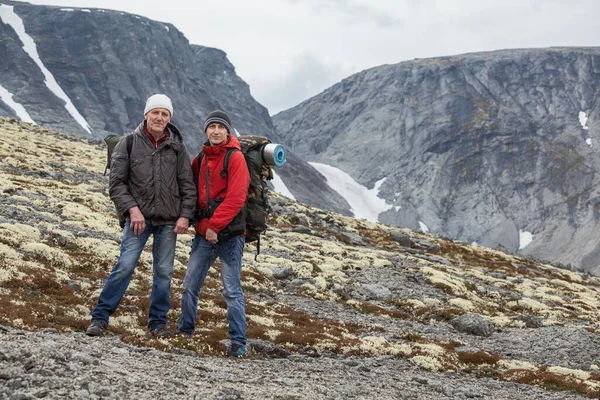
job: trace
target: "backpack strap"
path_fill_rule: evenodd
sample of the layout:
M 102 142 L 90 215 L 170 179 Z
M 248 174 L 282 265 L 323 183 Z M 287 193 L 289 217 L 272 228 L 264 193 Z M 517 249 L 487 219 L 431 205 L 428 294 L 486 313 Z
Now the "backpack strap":
M 228 171 L 229 163 L 231 156 L 235 151 L 238 151 L 238 149 L 229 149 L 226 154 L 225 157 L 223 166 L 223 170 L 221 172 L 221 176 L 223 179 L 227 179 L 228 175 Z M 197 154 L 198 160 L 198 169 L 200 169 L 201 163 L 204 155 L 202 151 L 201 151 Z M 198 174 L 194 174 L 194 181 L 196 188 L 198 185 Z
M 234 152 L 238 151 L 238 149 L 233 148 L 228 150 L 225 156 L 223 167 L 223 169 L 221 172 L 221 176 L 224 180 L 228 178 L 228 169 L 231 156 Z

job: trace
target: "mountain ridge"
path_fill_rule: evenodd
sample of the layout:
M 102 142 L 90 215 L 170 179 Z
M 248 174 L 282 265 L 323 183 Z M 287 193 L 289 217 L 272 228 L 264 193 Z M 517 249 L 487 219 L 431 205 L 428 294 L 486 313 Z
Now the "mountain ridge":
M 13 100 L 24 107 L 37 124 L 81 137 L 100 139 L 109 134 L 125 134 L 134 130 L 142 119 L 145 100 L 154 93 L 167 93 L 174 103 L 173 123 L 181 130 L 190 154 L 196 154 L 207 137 L 202 133 L 204 116 L 216 109 L 224 109 L 231 118 L 235 129 L 240 133 L 266 136 L 277 143 L 281 142 L 266 108 L 252 97 L 248 84 L 239 77 L 224 51 L 191 43 L 173 25 L 117 11 L 88 8 L 67 9 L 55 6 L 40 6 L 8 0 L 2 2 L 5 14 L 15 12 L 11 19 L 20 19 L 39 54 L 39 59 L 33 59 L 24 49 L 23 40 L 10 24 L 0 22 L 0 35 L 7 40 L 0 41 L 0 53 L 8 55 L 0 59 L 0 85 L 13 95 Z M 349 214 L 349 207 L 344 199 L 325 184 L 321 175 L 289 150 L 287 166 L 276 171 L 297 199 L 318 206 Z M 15 111 L 0 99 L 0 115 L 17 118 Z M 75 111 L 82 116 L 92 129 L 90 135 L 74 117 Z M 48 84 L 46 78 L 56 81 L 57 87 Z M 67 110 L 71 103 L 75 110 Z M 63 98 L 57 94 L 64 91 Z
M 600 75 L 600 47 L 507 50 L 414 60 L 369 69 L 351 76 L 298 106 L 274 116 L 275 126 L 289 147 L 310 162 L 325 162 L 349 173 L 368 189 L 383 178 L 379 196 L 395 207 L 380 214 L 380 221 L 419 230 L 421 223 L 441 235 L 577 266 L 596 274 L 600 272 L 596 234 L 598 223 L 598 132 L 598 79 Z M 533 241 L 523 249 L 519 249 L 521 232 L 533 233 Z M 298 130 L 305 132 L 301 141 L 290 133 Z M 386 160 L 379 165 L 363 160 Z M 582 115 L 588 125 L 581 126 Z

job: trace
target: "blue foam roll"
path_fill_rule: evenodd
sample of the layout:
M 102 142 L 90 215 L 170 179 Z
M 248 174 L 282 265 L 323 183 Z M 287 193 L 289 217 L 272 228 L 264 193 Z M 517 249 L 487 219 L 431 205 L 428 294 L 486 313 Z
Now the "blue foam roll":
M 286 162 L 286 153 L 285 148 L 280 144 L 276 144 L 272 143 L 266 145 L 263 150 L 263 158 L 267 164 L 279 167 L 283 166 Z

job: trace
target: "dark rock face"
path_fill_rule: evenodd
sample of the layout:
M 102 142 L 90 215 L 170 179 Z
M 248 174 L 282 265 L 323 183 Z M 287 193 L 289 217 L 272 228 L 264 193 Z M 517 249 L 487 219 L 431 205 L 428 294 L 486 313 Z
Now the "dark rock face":
M 421 221 L 433 232 L 446 236 L 581 267 L 600 274 L 600 248 L 598 244 L 600 198 L 597 171 L 600 165 L 598 133 L 600 65 L 600 48 L 551 48 L 528 50 L 512 50 L 419 60 L 373 68 L 351 76 L 322 93 L 274 117 L 276 129 L 286 144 L 306 160 L 331 164 L 349 173 L 359 182 L 369 187 L 386 177 L 379 194 L 394 206 L 378 216 L 381 222 L 419 229 Z M 533 233 L 533 241 L 520 251 L 520 231 Z M 585 130 L 580 121 L 580 111 L 589 119 Z
M 213 109 L 223 109 L 230 115 L 235 129 L 241 134 L 255 134 L 269 137 L 275 142 L 281 142 L 275 131 L 267 109 L 253 99 L 247 84 L 235 74 L 235 69 L 222 50 L 190 44 L 183 34 L 172 25 L 121 12 L 97 9 L 67 9 L 59 7 L 37 6 L 19 2 L 3 1 L 3 3 L 14 7 L 14 11 L 22 20 L 27 34 L 33 38 L 41 60 L 78 111 L 91 127 L 91 135 L 82 127 L 65 108 L 65 101 L 45 85 L 42 71 L 24 50 L 22 40 L 10 25 L 0 22 L 0 84 L 14 95 L 13 100 L 22 105 L 37 124 L 82 137 L 102 138 L 110 133 L 124 134 L 133 130 L 143 118 L 143 110 L 147 97 L 155 93 L 165 93 L 172 98 L 174 105 L 173 123 L 181 129 L 190 153 L 195 155 L 206 138 L 202 131 L 204 117 Z M 307 163 L 291 154 L 289 164 L 277 171 L 297 200 L 350 215 L 349 207 L 344 199 L 326 185 L 323 177 Z M 14 110 L 0 100 L 0 115 L 18 118 Z

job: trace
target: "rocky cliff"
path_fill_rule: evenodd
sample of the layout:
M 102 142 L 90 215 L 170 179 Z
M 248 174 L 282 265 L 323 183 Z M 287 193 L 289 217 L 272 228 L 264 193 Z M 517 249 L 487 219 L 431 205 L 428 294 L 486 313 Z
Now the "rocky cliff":
M 410 61 L 373 68 L 354 75 L 301 104 L 273 117 L 277 131 L 287 145 L 307 160 L 331 164 L 348 172 L 358 181 L 368 187 L 385 178 L 379 195 L 386 199 L 391 208 L 379 215 L 380 221 L 414 229 L 425 228 L 445 236 L 582 267 L 596 274 L 600 273 L 599 210 L 600 125 L 599 118 L 600 48 L 551 48 L 499 51 Z M 522 250 L 523 240 L 531 233 L 534 239 Z M 294 134 L 303 131 L 302 138 Z
M 0 398 L 99 398 L 172 399 L 200 397 L 218 399 L 442 399 L 547 400 L 597 398 L 600 394 L 600 340 L 599 333 L 600 279 L 540 262 L 401 228 L 372 223 L 309 207 L 273 194 L 274 210 L 257 259 L 253 244 L 244 249 L 242 279 L 247 313 L 249 346 L 246 359 L 232 361 L 223 357 L 228 336 L 218 261 L 209 272 L 200 297 L 196 335 L 156 340 L 146 330 L 152 275 L 151 249 L 144 251 L 118 311 L 111 317 L 107 337 L 89 338 L 83 333 L 104 283 L 118 257 L 121 233 L 107 190 L 102 146 L 17 121 L 0 117 L 0 307 Z M 181 296 L 192 234 L 178 235 L 168 329 L 173 330 L 180 313 Z
M 222 109 L 228 112 L 237 131 L 242 134 L 256 134 L 270 137 L 274 142 L 280 142 L 267 110 L 252 97 L 249 86 L 236 74 L 235 69 L 222 50 L 192 44 L 172 25 L 138 16 L 110 10 L 36 6 L 21 2 L 1 1 L 0 5 L 3 17 L 0 24 L 0 86 L 12 95 L 12 101 L 21 106 L 35 123 L 79 136 L 99 139 L 110 133 L 124 134 L 136 127 L 143 118 L 143 107 L 148 96 L 155 93 L 166 93 L 173 99 L 175 111 L 173 121 L 183 132 L 190 153 L 196 153 L 205 139 L 202 129 L 203 118 L 213 109 Z M 349 214 L 349 208 L 344 199 L 325 184 L 323 179 L 310 165 L 291 154 L 289 164 L 277 171 L 297 199 L 321 207 Z M 0 98 L 0 115 L 23 119 L 4 99 Z

